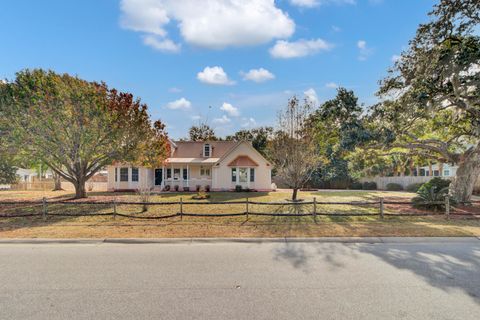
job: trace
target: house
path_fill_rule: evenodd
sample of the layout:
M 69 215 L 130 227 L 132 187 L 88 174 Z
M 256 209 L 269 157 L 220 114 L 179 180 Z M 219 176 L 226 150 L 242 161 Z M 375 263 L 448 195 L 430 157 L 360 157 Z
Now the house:
M 414 169 L 413 175 L 416 176 L 424 176 L 447 177 L 455 177 L 458 166 L 450 164 L 445 163 L 443 164 L 432 164 L 431 166 L 427 166 L 421 167 L 417 169 Z M 429 171 L 431 170 L 432 172 Z
M 221 191 L 234 190 L 236 186 L 263 191 L 271 191 L 271 164 L 257 151 L 253 148 L 250 142 L 220 141 L 194 142 L 190 141 L 170 141 L 171 149 L 170 157 L 165 160 L 163 166 L 158 168 L 136 167 L 128 164 L 117 163 L 108 167 L 108 191 L 129 190 L 137 190 L 143 188 L 152 188 L 158 191 L 168 189 L 183 191 L 195 191 L 199 186 L 203 189 L 208 188 L 214 191 Z
M 44 172 L 42 174 L 39 178 L 38 175 L 38 170 L 34 169 L 17 168 L 16 174 L 18 177 L 19 182 L 30 183 L 32 183 L 39 179 L 52 179 L 53 175 L 52 170 L 48 169 Z

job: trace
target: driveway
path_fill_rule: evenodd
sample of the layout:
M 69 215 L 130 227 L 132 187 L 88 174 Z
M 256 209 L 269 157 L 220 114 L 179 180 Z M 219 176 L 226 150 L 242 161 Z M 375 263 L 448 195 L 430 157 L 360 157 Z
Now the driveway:
M 435 319 L 478 319 L 480 312 L 480 239 L 406 239 L 387 242 L 361 243 L 311 242 L 218 243 L 124 244 L 115 243 L 65 244 L 0 244 L 0 319 Z

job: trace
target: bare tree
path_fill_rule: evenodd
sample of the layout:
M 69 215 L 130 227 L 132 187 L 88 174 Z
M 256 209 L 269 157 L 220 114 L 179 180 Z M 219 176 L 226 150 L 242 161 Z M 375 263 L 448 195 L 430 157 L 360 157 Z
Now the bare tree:
M 276 133 L 270 145 L 269 155 L 275 167 L 277 177 L 288 186 L 293 189 L 292 201 L 296 201 L 298 191 L 310 178 L 313 172 L 318 166 L 322 160 L 316 146 L 315 140 L 313 137 L 313 132 L 308 124 L 308 120 L 312 110 L 311 104 L 306 99 L 302 105 L 295 96 L 289 100 L 287 108 L 279 113 Z

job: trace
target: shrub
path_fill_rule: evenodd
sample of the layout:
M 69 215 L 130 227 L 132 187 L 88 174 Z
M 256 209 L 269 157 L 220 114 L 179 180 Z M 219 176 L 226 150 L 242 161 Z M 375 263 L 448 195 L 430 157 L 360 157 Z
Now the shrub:
M 235 187 L 235 191 L 238 192 L 242 192 L 242 186 L 240 185 L 236 185 Z
M 364 182 L 362 186 L 363 190 L 377 190 L 377 186 L 376 182 L 372 182 L 374 181 L 370 182 Z
M 402 191 L 404 189 L 402 185 L 397 183 L 388 183 L 386 186 L 386 190 L 389 191 Z
M 363 188 L 363 186 L 361 182 L 352 182 L 350 185 L 349 189 L 356 190 L 362 190 Z
M 165 191 L 169 191 L 170 189 L 170 185 L 165 185 L 164 190 Z
M 196 192 L 199 192 L 201 189 L 201 185 L 196 185 Z
M 210 185 L 207 185 L 204 187 L 205 191 L 206 192 L 210 192 Z
M 178 192 L 179 191 L 179 187 L 180 186 L 176 185 L 174 187 L 175 192 Z
M 445 197 L 448 195 L 450 182 L 452 181 L 443 179 L 437 177 L 425 183 L 418 189 L 417 193 L 417 197 L 413 198 L 412 200 L 414 207 L 422 207 L 427 209 L 431 209 L 435 210 L 444 208 L 444 203 Z M 449 201 L 453 202 L 454 198 Z
M 185 186 L 187 187 L 183 187 L 183 191 L 185 192 L 189 192 L 189 187 Z
M 411 192 L 417 192 L 423 184 L 421 183 L 412 183 L 414 184 L 409 184 L 405 189 L 406 191 Z
M 436 193 L 437 192 L 442 189 L 447 188 L 447 190 L 451 182 L 450 180 L 444 179 L 437 177 L 436 177 L 425 183 L 420 187 L 418 191 L 420 191 L 420 189 L 424 188 L 428 189 L 435 188 Z

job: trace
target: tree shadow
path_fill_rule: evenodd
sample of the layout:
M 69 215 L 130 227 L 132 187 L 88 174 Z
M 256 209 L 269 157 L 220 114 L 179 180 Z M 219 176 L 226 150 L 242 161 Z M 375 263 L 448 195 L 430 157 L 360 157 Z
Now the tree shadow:
M 323 263 L 333 271 L 342 269 L 348 264 L 355 263 L 355 260 L 366 254 L 376 257 L 399 270 L 407 270 L 418 276 L 431 286 L 449 292 L 453 290 L 461 290 L 469 296 L 480 305 L 480 241 L 474 239 L 466 240 L 453 239 L 449 240 L 436 240 L 424 241 L 420 240 L 414 243 L 405 242 L 379 243 L 372 244 L 366 243 L 328 243 L 302 242 L 286 243 L 277 248 L 273 249 L 273 260 L 287 262 L 295 268 L 307 273 L 317 271 L 319 263 Z
M 480 304 L 480 241 L 473 240 L 467 243 L 454 241 L 446 243 L 437 243 L 434 245 L 426 243 L 412 245 L 404 244 L 391 244 L 372 247 L 364 246 L 359 247 L 360 252 L 370 254 L 380 258 L 384 261 L 398 269 L 409 270 L 422 278 L 432 286 L 443 290 L 447 292 L 454 289 L 460 289 L 473 298 L 476 302 Z

